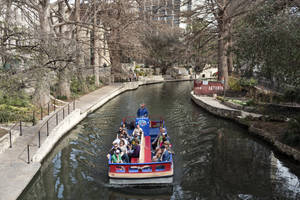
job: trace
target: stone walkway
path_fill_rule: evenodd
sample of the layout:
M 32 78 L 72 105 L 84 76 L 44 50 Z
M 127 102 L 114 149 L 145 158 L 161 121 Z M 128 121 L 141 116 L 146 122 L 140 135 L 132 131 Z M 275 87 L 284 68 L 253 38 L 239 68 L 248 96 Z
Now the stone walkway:
M 206 96 L 197 96 L 197 98 L 209 105 L 213 107 L 224 109 L 229 110 L 237 110 L 232 108 L 231 108 L 225 105 L 220 103 L 219 101 L 212 97 Z
M 48 120 L 49 116 L 47 116 L 35 126 L 23 128 L 23 135 L 18 137 L 14 143 L 12 144 L 12 148 L 7 149 L 6 151 L 0 154 L 0 175 L 1 179 L 0 184 L 0 200 L 14 200 L 18 198 L 18 197 L 26 187 L 33 177 L 38 171 L 41 165 L 40 163 L 31 162 L 29 165 L 27 162 L 27 145 L 30 144 L 30 159 L 38 149 L 38 132 L 43 124 Z M 105 86 L 93 92 L 83 96 L 76 100 L 76 109 L 80 109 L 82 113 L 87 111 L 94 105 L 98 102 L 105 98 L 109 95 L 122 88 L 124 84 L 115 84 L 113 85 Z M 58 122 L 62 121 L 63 115 L 63 110 L 56 110 L 56 112 L 49 115 L 53 116 L 49 121 L 49 133 L 56 125 L 56 114 L 57 112 L 57 116 Z M 45 124 L 41 130 L 41 145 L 46 138 L 47 127 Z M 68 106 L 65 109 L 65 117 L 68 113 Z M 71 113 L 73 110 L 73 106 L 70 105 L 69 110 Z

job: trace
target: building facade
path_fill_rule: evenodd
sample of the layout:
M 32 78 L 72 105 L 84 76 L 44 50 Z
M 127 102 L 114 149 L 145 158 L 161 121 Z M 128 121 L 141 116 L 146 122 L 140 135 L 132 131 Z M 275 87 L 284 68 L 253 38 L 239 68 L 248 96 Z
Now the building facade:
M 179 27 L 180 23 L 180 14 L 181 0 L 144 0 L 140 8 L 140 12 L 143 13 L 144 18 L 149 20 L 156 21 L 168 24 L 173 27 Z

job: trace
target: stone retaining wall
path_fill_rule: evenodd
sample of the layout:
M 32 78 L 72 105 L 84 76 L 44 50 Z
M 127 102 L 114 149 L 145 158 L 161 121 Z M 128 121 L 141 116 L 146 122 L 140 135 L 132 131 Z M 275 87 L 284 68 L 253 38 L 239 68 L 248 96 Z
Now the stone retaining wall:
M 277 150 L 281 153 L 286 155 L 292 158 L 297 161 L 300 161 L 300 151 L 287 145 L 282 143 L 275 138 L 272 134 L 264 130 L 256 128 L 253 125 L 246 123 L 237 116 L 241 116 L 241 111 L 235 110 L 228 110 L 211 106 L 202 101 L 195 96 L 192 91 L 191 96 L 191 97 L 195 103 L 203 108 L 209 112 L 217 116 L 229 119 L 232 119 L 240 124 L 248 126 L 248 131 L 253 134 L 260 137 L 261 138 L 265 141 L 269 143 Z
M 191 95 L 193 100 L 196 104 L 200 106 L 209 112 L 217 116 L 230 119 L 235 119 L 238 117 L 236 116 L 241 116 L 241 111 L 237 110 L 230 110 L 219 108 L 217 108 L 207 104 L 204 102 L 198 99 L 193 95 Z
M 280 152 L 286 155 L 291 157 L 295 160 L 300 161 L 300 151 L 287 145 L 282 143 L 274 138 L 270 133 L 266 131 L 255 127 L 251 125 L 250 126 L 248 130 L 252 133 L 263 138 L 266 141 L 272 145 Z

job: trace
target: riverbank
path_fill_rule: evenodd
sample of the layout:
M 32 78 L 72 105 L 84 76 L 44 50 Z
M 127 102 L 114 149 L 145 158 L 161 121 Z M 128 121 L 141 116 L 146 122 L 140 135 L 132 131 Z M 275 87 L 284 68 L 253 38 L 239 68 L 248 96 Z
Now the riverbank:
M 72 112 L 60 122 L 50 131 L 49 135 L 42 143 L 39 149 L 36 144 L 35 147 L 31 149 L 31 162 L 27 165 L 25 154 L 26 156 L 26 151 L 25 151 L 27 144 L 33 141 L 38 141 L 38 136 L 37 131 L 41 125 L 48 118 L 46 118 L 38 124 L 36 126 L 30 127 L 23 131 L 23 136 L 16 138 L 13 144 L 13 148 L 6 149 L 6 151 L 0 154 L 0 175 L 2 179 L 0 183 L 0 200 L 12 200 L 17 199 L 40 169 L 43 160 L 51 151 L 59 140 L 70 130 L 75 126 L 89 114 L 102 106 L 107 102 L 125 91 L 134 90 L 143 85 L 153 84 L 167 82 L 167 81 L 158 79 L 160 80 L 149 80 L 108 85 L 88 94 L 83 96 L 76 100 L 76 109 L 72 110 Z M 189 81 L 189 79 L 185 79 L 183 80 L 171 80 L 174 81 Z
M 204 96 L 196 96 L 192 90 L 191 95 L 192 100 L 198 105 L 209 112 L 219 117 L 233 120 L 242 125 L 247 126 L 249 133 L 253 134 L 256 136 L 258 136 L 270 144 L 279 152 L 299 162 L 300 160 L 300 151 L 279 141 L 279 134 L 275 132 L 270 132 L 266 123 L 262 126 L 258 125 L 257 121 L 261 121 L 264 116 L 262 115 L 231 108 L 231 107 L 221 104 L 218 100 L 212 97 Z M 280 123 L 279 126 L 283 126 Z

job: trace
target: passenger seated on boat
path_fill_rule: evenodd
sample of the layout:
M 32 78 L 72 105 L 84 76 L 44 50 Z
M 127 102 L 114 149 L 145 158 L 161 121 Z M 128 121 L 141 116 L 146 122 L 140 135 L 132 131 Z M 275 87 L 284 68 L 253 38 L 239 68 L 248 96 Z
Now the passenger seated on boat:
M 119 147 L 117 142 L 113 142 L 113 147 L 112 148 L 107 155 L 108 160 L 110 157 L 111 156 L 115 153 L 116 150 L 120 150 L 121 152 L 121 149 Z
M 113 144 L 116 143 L 119 145 L 119 143 L 122 137 L 121 134 L 118 134 L 117 137 L 113 142 Z
M 125 131 L 127 135 L 128 131 L 128 130 L 126 126 L 126 123 L 123 123 L 122 127 L 123 131 Z
M 129 145 L 129 150 L 128 152 L 129 160 L 131 163 L 131 158 L 139 158 L 140 149 L 139 140 L 136 139 L 133 141 L 134 145 L 132 144 Z
M 127 138 L 126 139 L 124 135 L 121 135 L 121 138 L 119 144 L 120 147 L 120 142 L 123 141 L 124 141 L 126 147 L 129 143 L 129 142 Z
M 121 125 L 119 128 L 118 135 L 122 133 L 123 129 L 123 127 Z
M 135 137 L 141 138 L 140 137 L 143 133 L 142 127 L 141 129 L 138 123 L 132 134 L 134 138 Z
M 170 152 L 166 149 L 164 145 L 161 147 L 162 152 L 161 159 L 162 162 L 167 161 L 169 161 L 171 156 Z
M 128 126 L 128 130 L 129 129 L 131 130 L 135 128 L 135 121 L 131 121 Z
M 124 139 L 122 139 L 119 144 L 119 148 L 121 149 L 121 156 L 123 163 L 129 163 L 128 151 L 127 146 L 125 143 Z
M 162 150 L 160 147 L 156 152 L 152 159 L 153 162 L 160 162 L 161 160 Z
M 145 109 L 145 104 L 141 104 L 140 107 L 137 112 L 137 117 L 148 117 L 148 111 L 146 107 Z
M 121 137 L 126 139 L 129 140 L 129 136 L 125 130 L 124 129 L 121 133 Z
M 157 136 L 152 143 L 152 148 L 155 149 L 156 149 L 158 142 L 158 140 L 162 134 L 163 132 L 164 134 L 165 130 L 163 127 L 160 127 L 160 134 L 157 135 Z
M 159 138 L 157 142 L 157 147 L 156 148 L 158 148 L 159 147 L 160 149 L 163 145 L 165 141 L 169 141 L 169 139 L 166 132 L 163 132 L 161 136 Z
M 169 153 L 174 154 L 174 152 L 171 148 L 172 145 L 171 144 L 168 140 L 163 143 L 165 144 L 163 144 Z
M 111 158 L 112 163 L 123 163 L 121 156 L 121 151 L 118 149 L 117 149 L 112 156 L 112 160 Z

